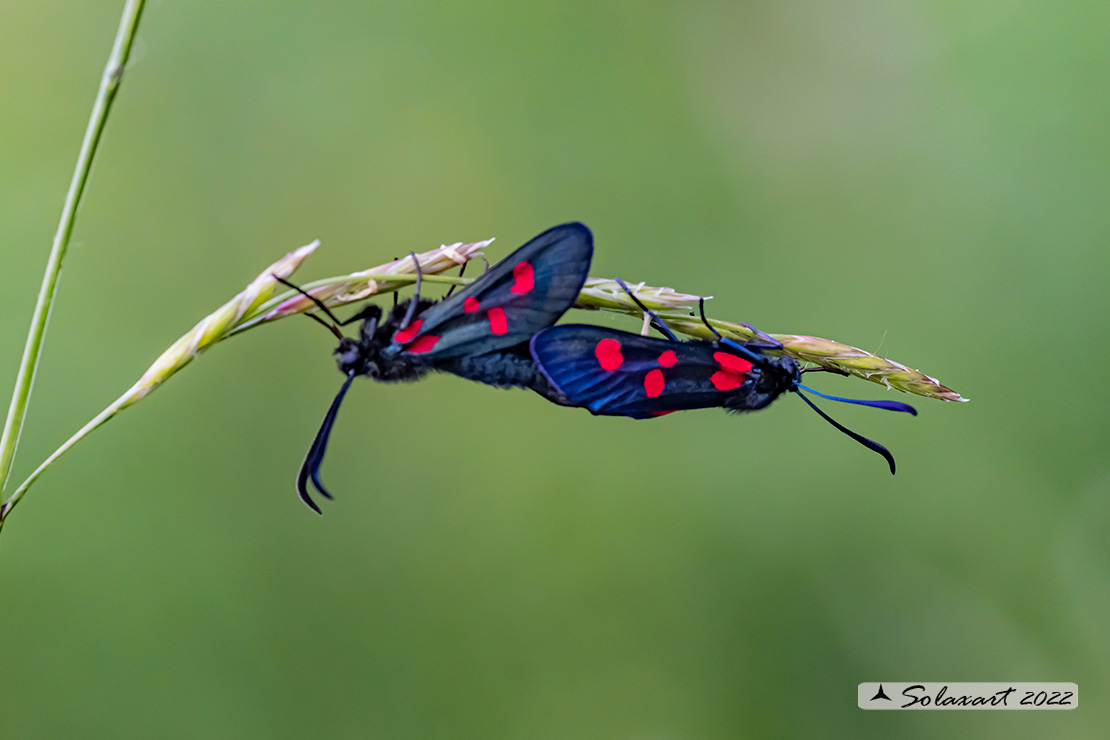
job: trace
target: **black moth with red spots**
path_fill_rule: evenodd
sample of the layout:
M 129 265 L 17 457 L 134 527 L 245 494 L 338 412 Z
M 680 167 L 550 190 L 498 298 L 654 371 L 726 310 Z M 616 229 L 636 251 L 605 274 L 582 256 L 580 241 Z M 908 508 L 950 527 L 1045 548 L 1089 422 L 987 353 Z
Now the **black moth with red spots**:
M 576 406 L 582 406 L 599 415 L 620 415 L 638 419 L 651 418 L 680 410 L 721 407 L 738 412 L 762 409 L 794 385 L 799 373 L 798 363 L 789 358 L 773 358 L 763 355 L 757 364 L 716 342 L 696 341 L 677 342 L 590 325 L 565 324 L 539 333 L 531 343 L 533 357 L 552 384 Z
M 332 404 L 298 474 L 296 488 L 304 503 L 320 513 L 308 490 L 309 480 L 326 498 L 332 498 L 320 482 L 319 471 L 338 409 L 353 379 L 363 374 L 379 382 L 411 381 L 433 371 L 442 371 L 498 387 L 520 387 L 532 389 L 555 403 L 566 403 L 536 366 L 529 353 L 528 342 L 535 333 L 557 321 L 576 300 L 588 274 L 592 253 L 592 233 L 581 223 L 568 223 L 548 230 L 529 241 L 456 294 L 437 302 L 416 297 L 397 304 L 383 317 L 381 307 L 371 305 L 345 323 L 363 320 L 357 338 L 343 337 L 338 328 L 330 327 L 341 338 L 336 352 L 340 370 L 347 378 Z
M 800 387 L 825 398 L 917 415 L 910 405 L 891 401 L 868 401 L 827 396 L 800 385 L 801 370 L 795 359 L 766 355 L 764 349 L 780 349 L 768 335 L 762 335 L 772 345 L 744 344 L 718 336 L 718 341 L 678 341 L 662 322 L 648 311 L 656 327 L 668 335 L 666 340 L 596 326 L 567 324 L 544 329 L 530 341 L 531 354 L 553 387 L 572 405 L 585 407 L 594 414 L 623 416 L 639 419 L 653 418 L 681 410 L 721 407 L 734 412 L 761 410 L 785 392 L 794 392 L 835 427 L 886 459 L 893 475 L 895 469 L 894 457 L 883 445 L 852 432 L 830 418 L 799 391 Z

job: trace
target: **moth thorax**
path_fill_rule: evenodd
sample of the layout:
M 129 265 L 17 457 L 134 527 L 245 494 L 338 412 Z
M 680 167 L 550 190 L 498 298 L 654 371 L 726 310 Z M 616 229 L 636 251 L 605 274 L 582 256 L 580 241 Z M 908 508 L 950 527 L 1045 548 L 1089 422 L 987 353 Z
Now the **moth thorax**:
M 769 358 L 767 362 L 761 369 L 755 383 L 758 394 L 765 394 L 774 397 L 794 387 L 800 381 L 800 370 L 797 362 L 791 358 L 784 357 Z

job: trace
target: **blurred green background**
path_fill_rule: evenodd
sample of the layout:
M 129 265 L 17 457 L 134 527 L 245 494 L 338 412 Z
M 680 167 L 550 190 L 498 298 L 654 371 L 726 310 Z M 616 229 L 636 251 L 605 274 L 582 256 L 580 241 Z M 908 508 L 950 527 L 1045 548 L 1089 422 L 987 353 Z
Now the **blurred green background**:
M 1110 172 L 1110 6 L 1104 2 L 1012 3 L 914 2 L 431 2 L 150 2 L 74 234 L 12 483 L 127 387 L 166 346 L 282 254 L 317 237 L 324 245 L 296 277 L 304 281 L 374 265 L 401 253 L 496 236 L 493 260 L 554 223 L 582 219 L 596 234 L 594 272 L 714 295 L 713 316 L 848 342 L 920 368 L 973 400 L 964 406 L 916 398 L 917 420 L 848 407 L 829 409 L 844 423 L 889 445 L 899 460 L 899 476 L 792 399 L 745 418 L 707 410 L 646 422 L 599 418 L 443 375 L 407 387 L 357 383 L 340 418 L 325 470 L 337 498 L 318 518 L 296 500 L 291 479 L 341 379 L 329 355 L 334 340 L 309 321 L 284 321 L 222 345 L 75 449 L 34 487 L 0 539 L 0 738 L 391 738 L 1106 737 L 1110 731 L 1110 472 L 1105 381 Z M 0 293 L 0 391 L 9 394 L 46 255 L 122 1 L 7 3 L 0 11 Z M 855 706 L 856 683 L 879 680 L 1079 682 L 1083 706 L 1068 713 L 866 713 Z M 816 380 L 825 392 L 894 399 L 875 385 L 831 377 Z M 635 329 L 634 321 L 579 313 L 571 318 Z

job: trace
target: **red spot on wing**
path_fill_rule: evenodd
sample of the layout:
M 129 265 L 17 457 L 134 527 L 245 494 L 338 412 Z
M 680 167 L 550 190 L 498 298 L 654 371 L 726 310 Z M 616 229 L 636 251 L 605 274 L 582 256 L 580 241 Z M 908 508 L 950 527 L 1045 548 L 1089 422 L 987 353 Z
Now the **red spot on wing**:
M 713 354 L 714 358 L 721 366 L 724 370 L 739 374 L 748 374 L 752 368 L 752 363 L 741 357 L 725 352 L 718 351 Z
M 724 352 L 714 352 L 713 357 L 720 365 L 719 371 L 709 376 L 709 381 L 719 391 L 732 391 L 744 384 L 751 370 L 751 364 L 745 358 Z
M 645 392 L 648 398 L 654 398 L 661 395 L 665 386 L 665 381 L 662 371 L 658 369 L 652 369 L 646 375 L 644 381 L 644 386 Z
M 714 359 L 720 364 L 722 369 L 714 373 L 710 379 L 716 389 L 720 391 L 726 391 L 738 388 L 745 382 L 752 368 L 752 363 L 744 358 L 725 352 L 718 351 L 714 353 Z
M 519 263 L 513 267 L 514 284 L 511 290 L 512 293 L 519 294 L 525 294 L 534 288 L 534 269 L 530 262 L 525 261 Z
M 659 356 L 658 361 L 662 367 L 673 367 L 677 362 L 677 358 L 675 352 L 671 350 L 666 350 Z
M 607 371 L 613 371 L 618 369 L 623 362 L 623 357 L 621 353 L 621 344 L 617 339 L 608 338 L 600 340 L 595 348 L 595 354 L 602 368 Z
M 418 337 L 409 347 L 406 348 L 408 352 L 415 354 L 425 353 L 431 350 L 441 337 L 431 334 Z
M 741 386 L 744 381 L 743 377 L 734 373 L 722 370 L 714 373 L 710 379 L 715 388 L 720 391 L 725 391 L 732 390 Z
M 463 305 L 465 313 L 473 313 L 479 311 L 480 305 L 479 300 L 471 296 L 465 299 Z
M 508 330 L 507 323 L 507 319 L 503 308 L 499 307 L 493 307 L 488 312 L 488 316 L 491 332 L 496 335 L 502 335 L 506 334 Z
M 393 336 L 393 341 L 402 344 L 410 342 L 418 333 L 423 319 L 418 319 L 404 329 L 397 331 Z
M 652 417 L 657 417 L 673 413 L 677 410 L 665 410 L 663 411 L 653 411 L 648 413 Z

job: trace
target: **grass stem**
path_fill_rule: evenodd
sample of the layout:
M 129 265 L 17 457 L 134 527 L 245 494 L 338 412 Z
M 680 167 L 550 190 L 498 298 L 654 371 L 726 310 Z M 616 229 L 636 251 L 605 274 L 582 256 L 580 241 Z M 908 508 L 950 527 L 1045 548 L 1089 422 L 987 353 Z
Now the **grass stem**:
M 104 70 L 67 194 L 38 296 L 0 442 L 0 491 L 4 490 L 10 474 L 25 418 L 40 354 L 64 259 L 67 252 L 77 213 L 88 179 L 91 166 L 115 97 L 118 92 L 144 5 L 144 0 L 127 0 L 109 59 Z M 0 510 L 0 528 L 8 508 L 5 504 Z

